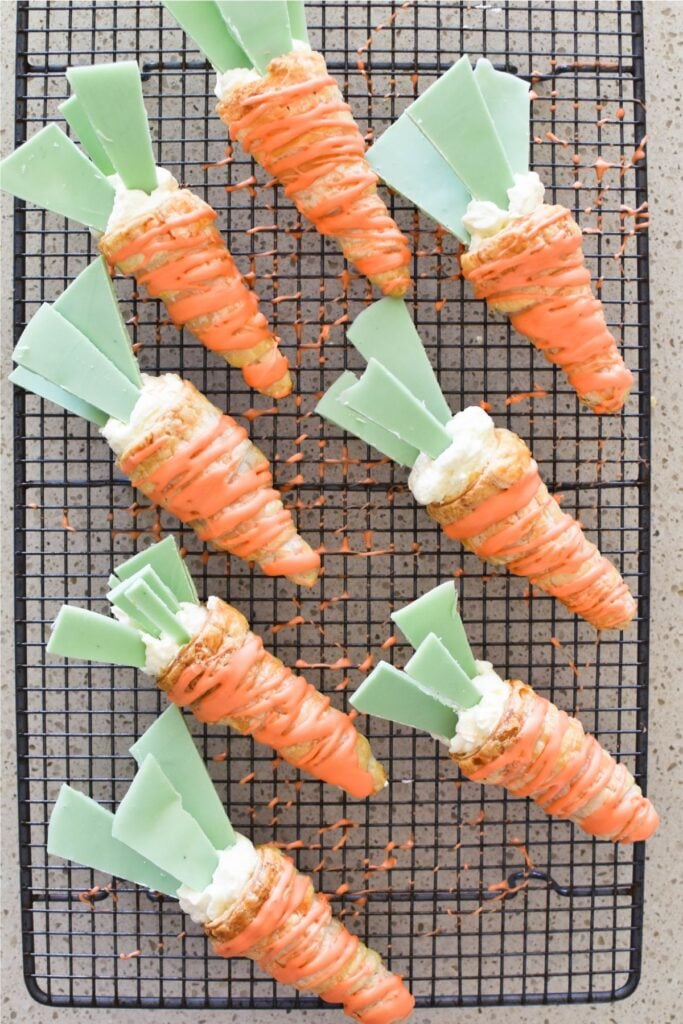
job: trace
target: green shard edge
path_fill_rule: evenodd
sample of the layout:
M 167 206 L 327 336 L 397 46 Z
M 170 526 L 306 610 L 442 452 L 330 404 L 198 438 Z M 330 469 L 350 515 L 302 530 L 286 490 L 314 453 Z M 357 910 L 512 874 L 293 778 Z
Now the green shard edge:
M 82 105 L 76 95 L 72 96 L 57 107 L 86 153 L 98 169 L 106 176 L 114 175 L 115 170 Z
M 293 39 L 289 15 L 288 3 L 284 0 L 260 0 L 256 4 L 250 0 L 216 0 L 217 6 L 235 42 L 247 56 L 258 73 L 264 76 L 271 61 L 275 58 L 291 52 L 293 48 Z
M 231 34 L 214 0 L 162 0 L 163 5 L 175 19 L 186 34 L 195 44 L 205 57 L 219 73 L 238 68 L 251 68 L 252 63 Z

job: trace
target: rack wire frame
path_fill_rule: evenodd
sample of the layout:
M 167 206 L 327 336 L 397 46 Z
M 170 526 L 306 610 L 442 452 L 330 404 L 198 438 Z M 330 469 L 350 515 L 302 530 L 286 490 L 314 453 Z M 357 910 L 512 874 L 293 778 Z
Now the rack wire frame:
M 193 536 L 163 515 L 135 505 L 95 430 L 20 390 L 15 393 L 16 679 L 24 975 L 32 997 L 53 1006 L 294 1009 L 321 1006 L 316 999 L 280 988 L 245 961 L 220 961 L 179 914 L 174 903 L 46 857 L 46 822 L 60 783 L 69 780 L 113 808 L 133 775 L 127 748 L 161 708 L 160 695 L 131 671 L 46 661 L 44 646 L 51 621 L 64 600 L 102 610 L 106 580 L 115 563 L 161 533 L 176 532 L 203 595 L 216 591 L 238 605 L 284 661 L 310 664 L 305 673 L 341 704 L 362 678 L 368 655 L 404 662 L 408 648 L 393 640 L 388 611 L 455 573 L 473 646 L 509 674 L 526 678 L 591 728 L 646 784 L 650 408 L 647 236 L 637 218 L 647 197 L 644 161 L 626 159 L 645 138 L 642 5 L 610 2 L 355 4 L 332 2 L 308 8 L 312 40 L 343 84 L 361 127 L 377 134 L 463 51 L 533 80 L 533 161 L 555 198 L 574 208 L 585 230 L 589 263 L 637 384 L 622 418 L 599 418 L 580 410 L 566 385 L 525 342 L 469 295 L 457 273 L 457 247 L 397 196 L 387 199 L 414 244 L 417 288 L 411 307 L 453 408 L 483 399 L 531 444 L 547 481 L 620 567 L 639 598 L 638 624 L 622 636 L 596 634 L 542 594 L 526 594 L 523 581 L 492 573 L 445 539 L 408 497 L 404 474 L 311 415 L 316 395 L 357 358 L 344 343 L 344 326 L 370 299 L 365 282 L 347 273 L 332 246 L 301 225 L 292 206 L 238 150 L 224 164 L 225 130 L 211 111 L 211 71 L 160 6 L 147 2 L 22 2 L 17 13 L 16 144 L 57 115 L 69 62 L 136 58 L 142 63 L 150 119 L 162 162 L 211 201 L 242 270 L 254 272 L 265 310 L 297 359 L 300 402 L 251 420 L 252 435 L 277 462 L 278 478 L 294 498 L 303 535 L 326 546 L 326 572 L 315 595 L 294 595 L 286 586 L 204 552 Z M 247 739 L 189 722 L 236 825 L 259 841 L 304 842 L 291 853 L 364 940 L 369 941 L 410 981 L 419 1007 L 603 1001 L 627 997 L 639 982 L 642 942 L 644 850 L 600 844 L 518 800 L 463 782 L 430 738 L 370 719 L 363 726 L 392 771 L 393 785 L 371 803 L 356 803 L 295 774 Z M 16 202 L 14 324 L 17 337 L 41 301 L 54 299 L 96 251 L 85 229 Z M 116 284 L 145 370 L 180 370 L 232 413 L 269 407 L 192 340 L 179 335 L 157 306 L 122 281 Z M 601 171 L 592 160 L 599 154 L 618 166 Z M 516 400 L 527 391 L 546 391 L 532 400 Z

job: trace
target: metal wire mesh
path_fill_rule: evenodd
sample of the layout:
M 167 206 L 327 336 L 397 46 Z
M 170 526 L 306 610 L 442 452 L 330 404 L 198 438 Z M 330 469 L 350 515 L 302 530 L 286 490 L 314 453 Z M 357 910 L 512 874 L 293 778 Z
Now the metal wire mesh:
M 255 404 L 252 435 L 274 459 L 307 539 L 325 545 L 325 573 L 315 593 L 303 594 L 202 549 L 193 535 L 154 510 L 136 505 L 96 430 L 30 395 L 16 393 L 16 616 L 20 815 L 25 976 L 34 998 L 59 1005 L 286 1008 L 316 1006 L 316 1000 L 277 986 L 247 962 L 217 959 L 170 900 L 157 901 L 126 884 L 79 901 L 102 878 L 46 857 L 46 822 L 61 781 L 70 781 L 113 808 L 133 775 L 128 748 L 162 706 L 158 692 L 135 672 L 47 661 L 44 647 L 50 623 L 64 600 L 103 611 L 105 582 L 115 563 L 169 530 L 183 543 L 201 595 L 217 593 L 238 605 L 285 663 L 296 664 L 340 706 L 360 680 L 369 655 L 405 661 L 406 645 L 381 647 L 392 635 L 389 611 L 455 573 L 474 650 L 576 713 L 644 782 L 647 696 L 649 375 L 646 238 L 638 210 L 645 199 L 645 171 L 636 149 L 644 135 L 641 5 L 612 2 L 353 4 L 331 2 L 307 8 L 312 39 L 342 83 L 362 129 L 378 134 L 463 51 L 533 79 L 533 160 L 554 199 L 574 208 L 584 229 L 591 268 L 638 385 L 622 418 L 600 418 L 578 409 L 574 395 L 524 340 L 472 298 L 457 273 L 456 244 L 400 199 L 391 200 L 396 217 L 415 245 L 413 313 L 453 409 L 486 399 L 496 418 L 528 440 L 548 482 L 622 570 L 639 599 L 639 622 L 624 636 L 602 636 L 517 579 L 489 571 L 443 536 L 410 499 L 404 474 L 312 415 L 316 397 L 356 355 L 344 342 L 344 325 L 369 301 L 368 289 L 239 150 L 226 157 L 225 128 L 212 112 L 212 73 L 161 7 L 155 3 L 53 2 L 18 5 L 17 144 L 58 115 L 68 63 L 138 58 L 159 161 L 213 203 L 242 271 L 253 274 L 264 305 L 298 367 L 295 398 L 280 403 L 276 414 L 191 338 L 181 337 L 156 303 L 140 298 L 124 280 L 117 286 L 145 370 L 181 370 L 220 406 L 242 416 Z M 189 721 L 236 826 L 261 841 L 304 844 L 291 852 L 350 925 L 407 976 L 420 1006 L 607 1000 L 627 995 L 638 982 L 642 938 L 643 850 L 592 842 L 565 823 L 552 822 L 527 802 L 463 782 L 429 737 L 373 720 L 363 723 L 379 756 L 391 766 L 392 785 L 371 802 L 356 803 L 295 773 L 249 740 Z M 95 251 L 84 228 L 17 203 L 15 325 L 17 336 L 40 302 L 54 299 Z

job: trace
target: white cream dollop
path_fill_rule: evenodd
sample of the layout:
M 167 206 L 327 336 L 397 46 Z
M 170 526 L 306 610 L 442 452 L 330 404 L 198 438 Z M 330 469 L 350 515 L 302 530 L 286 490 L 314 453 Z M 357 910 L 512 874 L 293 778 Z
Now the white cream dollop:
M 472 680 L 473 684 L 482 694 L 481 700 L 472 707 L 459 711 L 455 734 L 449 745 L 449 752 L 456 754 L 467 754 L 481 746 L 496 727 L 501 717 L 510 693 L 510 685 L 493 670 L 491 663 L 483 661 L 476 661 L 477 674 Z
M 514 175 L 514 185 L 506 191 L 509 199 L 508 210 L 502 210 L 494 202 L 472 199 L 463 218 L 463 223 L 471 236 L 469 251 L 476 251 L 489 239 L 499 233 L 513 221 L 530 215 L 543 204 L 545 188 L 537 172 Z
M 118 174 L 111 175 L 107 177 L 115 189 L 115 195 L 114 204 L 108 220 L 105 234 L 123 227 L 142 216 L 150 214 L 154 210 L 173 192 L 177 190 L 179 186 L 177 181 L 167 169 L 156 166 L 157 185 L 151 193 L 136 189 L 128 189 Z
M 162 633 L 159 639 L 142 631 L 141 636 L 146 648 L 146 661 L 143 671 L 151 676 L 158 677 L 169 666 L 183 646 L 167 634 Z M 174 616 L 192 640 L 198 635 L 205 625 L 208 613 L 204 605 L 187 602 L 181 602 L 179 611 Z
M 177 891 L 181 909 L 184 913 L 188 914 L 195 923 L 202 924 L 218 919 L 236 901 L 244 890 L 258 863 L 258 854 L 250 839 L 236 832 L 236 843 L 219 853 L 219 861 L 211 881 L 205 889 L 199 891 L 183 884 Z
M 183 399 L 183 380 L 177 374 L 164 374 L 158 377 L 143 374 L 141 391 L 128 422 L 123 422 L 111 416 L 101 429 L 101 433 L 116 455 L 120 456 L 134 441 L 144 433 L 153 417 L 160 412 L 171 408 Z
M 216 72 L 216 83 L 214 92 L 218 100 L 222 100 L 226 94 L 236 88 L 240 88 L 253 82 L 259 81 L 261 77 L 254 68 L 233 68 L 222 72 Z
M 437 459 L 433 459 L 425 453 L 421 453 L 416 460 L 409 477 L 409 486 L 417 502 L 422 505 L 456 498 L 470 486 L 473 476 L 483 469 L 493 452 L 495 441 L 493 420 L 478 406 L 469 406 L 454 416 L 445 427 L 453 439 L 451 444 Z

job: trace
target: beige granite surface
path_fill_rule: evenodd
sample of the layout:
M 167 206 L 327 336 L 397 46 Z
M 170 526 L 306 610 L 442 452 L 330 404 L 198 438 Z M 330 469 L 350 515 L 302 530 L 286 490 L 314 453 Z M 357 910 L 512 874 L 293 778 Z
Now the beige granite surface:
M 650 229 L 653 373 L 653 519 L 651 690 L 649 793 L 662 813 L 664 823 L 658 838 L 648 846 L 644 964 L 641 985 L 629 1000 L 608 1006 L 539 1007 L 476 1011 L 418 1011 L 414 1017 L 416 1024 L 457 1020 L 464 1024 L 485 1019 L 492 1024 L 574 1024 L 578 1021 L 599 1024 L 670 1024 L 681 1019 L 681 987 L 682 889 L 680 848 L 683 841 L 683 816 L 680 811 L 682 690 L 677 675 L 682 666 L 680 633 L 683 587 L 681 472 L 682 365 L 681 355 L 683 272 L 683 218 L 681 214 L 681 95 L 683 88 L 680 59 L 683 48 L 683 2 L 649 2 L 645 4 L 647 90 L 649 139 L 648 166 L 652 225 Z M 11 342 L 11 310 L 8 283 L 11 266 L 11 203 L 3 197 L 2 274 L 2 409 L 3 413 L 2 468 L 3 615 L 2 832 L 2 1021 L 42 1022 L 159 1022 L 160 1012 L 67 1010 L 38 1006 L 28 998 L 21 976 L 17 870 L 10 623 L 11 604 L 10 551 L 10 404 L 5 377 Z M 14 4 L 0 1 L 2 36 L 2 118 L 0 150 L 9 151 L 13 132 L 11 82 Z M 172 1021 L 199 1023 L 218 1019 L 218 1013 L 175 1011 L 163 1015 Z M 321 1022 L 343 1020 L 337 1011 L 293 1014 L 287 1016 Z M 252 1024 L 263 1024 L 279 1015 L 249 1011 Z M 245 1020 L 245 1012 L 219 1013 L 222 1020 Z

